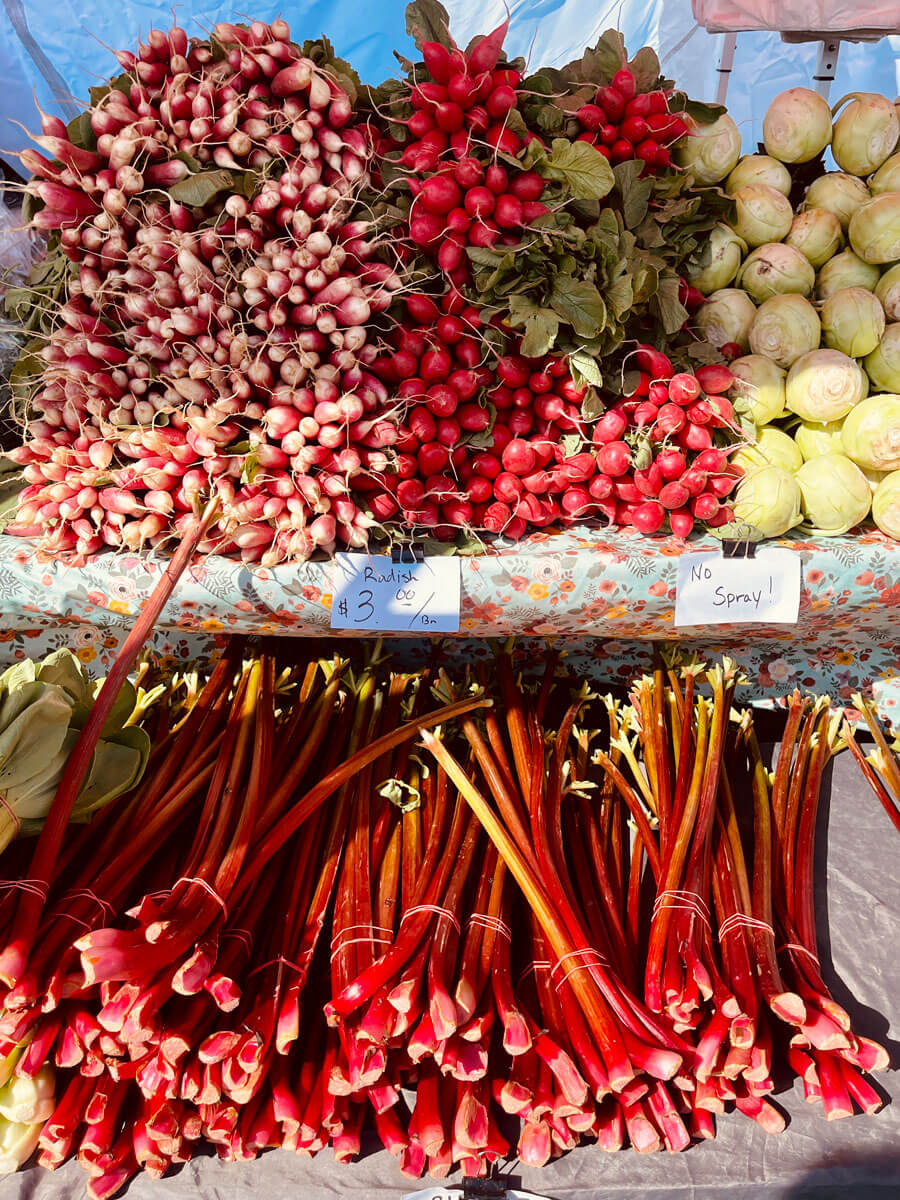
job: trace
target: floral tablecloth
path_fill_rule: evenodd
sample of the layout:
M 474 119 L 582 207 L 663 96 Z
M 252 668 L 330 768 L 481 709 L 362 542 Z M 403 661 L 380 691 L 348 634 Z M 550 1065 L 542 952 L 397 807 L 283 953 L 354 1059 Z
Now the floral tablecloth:
M 499 543 L 482 555 L 461 557 L 461 643 L 446 640 L 441 653 L 475 656 L 490 653 L 481 638 L 510 636 L 563 639 L 565 652 L 597 681 L 615 682 L 650 661 L 652 642 L 677 640 L 705 655 L 728 650 L 740 661 L 750 681 L 747 698 L 776 698 L 797 686 L 824 691 L 848 703 L 854 690 L 873 696 L 888 717 L 900 704 L 900 545 L 873 531 L 846 538 L 781 541 L 802 557 L 803 577 L 799 623 L 791 626 L 738 625 L 705 629 L 676 629 L 673 625 L 676 566 L 684 541 L 585 528 L 573 531 L 535 534 L 520 543 Z M 68 644 L 98 673 L 110 662 L 161 568 L 158 560 L 130 555 L 101 555 L 80 568 L 43 555 L 22 540 L 0 536 L 0 659 L 10 661 Z M 163 614 L 153 641 L 156 652 L 171 663 L 216 655 L 226 634 L 246 633 L 295 637 L 330 636 L 331 563 L 314 562 L 263 569 L 212 556 L 188 570 Z M 423 654 L 427 643 L 417 642 L 396 647 L 403 655 Z M 712 540 L 693 539 L 688 549 L 714 548 Z

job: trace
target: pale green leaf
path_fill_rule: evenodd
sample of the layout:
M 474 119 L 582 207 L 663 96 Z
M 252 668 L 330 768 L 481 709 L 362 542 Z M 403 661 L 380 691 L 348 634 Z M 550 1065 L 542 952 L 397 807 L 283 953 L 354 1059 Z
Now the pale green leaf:
M 223 191 L 233 191 L 235 186 L 235 177 L 231 171 L 222 169 L 197 172 L 183 179 L 168 189 L 169 195 L 177 202 L 189 207 L 204 207 L 217 195 Z
M 547 177 L 564 183 L 574 199 L 603 199 L 614 187 L 615 177 L 607 159 L 593 146 L 586 142 L 570 142 L 566 139 L 557 138 L 552 141 L 550 158 L 537 168 Z
M 595 357 L 584 351 L 576 351 L 569 356 L 569 365 L 574 381 L 580 385 L 587 385 L 602 386 L 602 373 Z
M 604 301 L 597 288 L 592 283 L 570 279 L 556 278 L 550 298 L 551 307 L 572 326 L 576 336 L 587 338 L 595 336 L 605 328 L 607 312 Z

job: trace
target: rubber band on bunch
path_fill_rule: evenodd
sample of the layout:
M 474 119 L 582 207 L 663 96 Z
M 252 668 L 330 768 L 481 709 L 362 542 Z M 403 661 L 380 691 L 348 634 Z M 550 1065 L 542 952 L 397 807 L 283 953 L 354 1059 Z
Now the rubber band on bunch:
M 40 880 L 20 879 L 22 880 L 0 880 L 0 889 L 19 889 L 36 896 L 42 900 L 46 901 L 49 889 L 49 885 L 46 881 Z
M 511 941 L 511 932 L 509 926 L 501 919 L 490 914 L 476 913 L 472 913 L 468 919 L 468 924 L 479 926 L 487 930 L 491 930 L 500 936 L 504 937 L 507 941 Z
M 586 961 L 578 962 L 568 970 L 562 978 L 553 982 L 555 987 L 558 991 L 570 976 L 580 970 L 590 969 L 596 967 L 609 966 L 609 959 L 593 947 L 585 947 L 562 955 L 551 968 L 551 979 L 568 959 L 582 959 Z
M 95 892 L 87 888 L 68 891 L 64 894 L 63 900 L 82 898 L 88 899 L 95 903 L 108 921 L 115 917 L 116 913 L 114 906 L 107 901 L 98 896 Z
M 518 979 L 518 987 L 533 973 L 536 974 L 538 970 L 549 970 L 552 965 L 549 960 L 538 960 L 529 963 L 522 971 Z
M 343 950 L 350 945 L 358 943 L 379 944 L 393 944 L 393 930 L 387 927 L 377 926 L 373 924 L 357 924 L 344 927 L 333 935 L 331 942 L 331 962 Z M 368 935 L 349 938 L 339 941 L 344 934 L 357 930 L 369 930 Z M 377 936 L 376 931 L 380 934 L 385 936 Z
M 719 927 L 718 936 L 720 940 L 732 932 L 740 928 L 757 929 L 774 936 L 774 928 L 769 924 L 761 920 L 740 912 L 736 912 L 723 921 Z
M 817 968 L 821 966 L 820 960 L 816 954 L 800 944 L 790 943 L 786 943 L 779 947 L 779 952 L 784 950 L 797 951 L 807 956 L 815 964 Z
M 4 796 L 0 795 L 0 807 L 4 808 L 15 825 L 15 832 L 14 836 L 18 836 L 21 831 L 21 821 L 18 815 L 8 802 Z
M 253 937 L 249 930 L 237 927 L 232 927 L 223 930 L 219 933 L 220 938 L 224 938 L 231 937 L 240 940 L 244 945 L 248 953 L 252 950 Z
M 221 907 L 224 916 L 227 917 L 228 913 L 227 905 L 225 901 L 212 887 L 208 882 L 198 877 L 180 877 L 170 891 L 174 892 L 178 885 L 182 883 L 197 885 L 207 892 L 210 897 Z
M 249 972 L 247 978 L 249 978 L 270 966 L 276 965 L 285 966 L 291 969 L 299 974 L 303 974 L 309 964 L 309 959 L 312 955 L 312 951 L 306 951 L 303 956 L 305 962 L 301 965 L 280 955 L 259 965 Z
M 674 889 L 662 892 L 657 896 L 653 909 L 653 917 L 655 918 L 660 910 L 668 908 L 688 911 L 699 918 L 707 927 L 711 927 L 710 916 L 708 907 L 700 895 L 691 891 Z
M 425 912 L 432 913 L 441 918 L 448 920 L 458 934 L 461 932 L 459 922 L 454 913 L 447 909 L 436 905 L 425 904 L 413 906 L 413 907 L 405 911 L 401 917 L 401 923 L 409 917 L 416 913 Z

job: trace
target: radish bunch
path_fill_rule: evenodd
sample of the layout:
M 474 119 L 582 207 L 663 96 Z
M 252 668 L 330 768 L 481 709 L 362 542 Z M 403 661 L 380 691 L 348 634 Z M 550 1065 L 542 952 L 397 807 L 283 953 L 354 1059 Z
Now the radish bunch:
M 317 548 L 365 545 L 369 521 L 352 500 L 351 481 L 361 470 L 382 468 L 394 431 L 379 416 L 386 390 L 368 368 L 376 350 L 367 344 L 370 319 L 388 306 L 401 281 L 386 263 L 376 261 L 367 223 L 350 219 L 357 194 L 367 183 L 370 143 L 367 126 L 355 123 L 349 93 L 293 45 L 281 20 L 244 27 L 219 24 L 211 41 L 189 40 L 183 30 L 152 31 L 137 55 L 119 54 L 125 73 L 90 109 L 88 145 L 75 145 L 61 121 L 43 114 L 38 145 L 54 159 L 26 150 L 22 160 L 34 174 L 31 192 L 41 207 L 32 218 L 74 266 L 68 297 L 53 315 L 51 336 L 35 352 L 44 363 L 24 446 L 14 453 L 28 480 L 12 532 L 42 537 L 49 549 L 92 553 L 105 546 L 135 549 L 178 535 L 200 502 L 217 493 L 221 512 L 204 546 L 264 561 L 306 557 Z
M 641 375 L 634 394 L 613 404 L 593 426 L 592 441 L 597 453 L 598 472 L 587 488 L 603 514 L 615 525 L 630 526 L 647 535 L 661 531 L 666 524 L 676 536 L 687 538 L 697 521 L 715 529 L 731 520 L 733 514 L 724 502 L 736 486 L 741 472 L 728 464 L 727 453 L 735 447 L 733 408 L 724 394 L 734 381 L 728 368 L 714 365 L 699 367 L 695 374 L 675 371 L 668 357 L 644 345 L 635 354 Z
M 630 69 L 622 68 L 613 77 L 609 85 L 598 88 L 594 101 L 582 105 L 574 114 L 580 128 L 577 139 L 593 144 L 610 162 L 617 163 L 639 158 L 651 171 L 669 167 L 671 149 L 689 130 L 680 115 L 669 111 L 671 91 L 661 89 L 638 94 L 635 78 Z
M 431 41 L 423 42 L 422 51 L 428 79 L 416 79 L 398 98 L 414 111 L 405 123 L 412 138 L 399 154 L 399 165 L 408 171 L 407 181 L 413 198 L 409 213 L 408 230 L 412 244 L 434 259 L 456 287 L 469 281 L 466 247 L 490 248 L 497 244 L 516 245 L 523 227 L 549 211 L 540 200 L 546 184 L 541 175 L 511 162 L 532 134 L 523 139 L 509 127 L 510 115 L 517 110 L 520 72 L 508 66 L 498 66 L 509 21 L 476 42 L 470 52 Z

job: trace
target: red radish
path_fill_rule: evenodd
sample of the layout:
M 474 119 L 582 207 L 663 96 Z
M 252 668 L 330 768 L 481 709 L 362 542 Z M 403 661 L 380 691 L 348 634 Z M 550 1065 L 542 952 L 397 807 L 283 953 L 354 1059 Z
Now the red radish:
M 604 474 L 614 477 L 625 475 L 631 466 L 631 454 L 630 447 L 623 441 L 613 441 L 602 446 L 598 453 L 598 463 Z
M 511 388 L 519 388 L 528 382 L 530 371 L 522 360 L 511 356 L 498 358 L 496 370 L 498 376 L 503 384 Z
M 698 380 L 692 375 L 684 373 L 678 373 L 669 380 L 669 397 L 676 404 L 684 406 L 696 401 L 701 393 L 701 386 Z
M 714 494 L 708 492 L 704 492 L 695 497 L 692 501 L 690 507 L 692 515 L 697 519 L 703 521 L 708 521 L 716 516 L 720 508 L 720 503 Z
M 712 446 L 712 436 L 707 426 L 690 423 L 678 435 L 679 444 L 686 449 L 697 451 L 702 451 L 708 449 Z
M 663 480 L 672 481 L 679 479 L 684 473 L 687 467 L 686 459 L 683 453 L 678 450 L 672 449 L 659 452 L 655 459 L 655 465 L 659 470 Z
M 696 465 L 691 465 L 680 478 L 679 482 L 687 489 L 689 496 L 695 497 L 701 493 L 706 485 L 707 481 L 707 476 L 705 472 L 699 469 Z
M 494 482 L 494 494 L 500 500 L 507 503 L 516 503 L 524 491 L 524 484 L 518 475 L 508 471 L 503 471 Z
M 615 481 L 614 490 L 617 499 L 630 504 L 641 503 L 643 495 L 631 477 L 624 477 Z
M 697 368 L 695 375 L 702 389 L 709 394 L 720 395 L 725 394 L 734 383 L 735 378 L 732 372 L 724 365 L 714 364 L 707 364 Z
M 495 120 L 503 120 L 506 116 L 516 105 L 516 94 L 513 88 L 506 85 L 500 85 L 487 97 L 486 106 L 489 115 Z
M 606 501 L 613 495 L 614 487 L 613 481 L 610 477 L 601 474 L 596 476 L 590 480 L 589 487 L 589 491 L 592 497 L 598 501 Z
M 495 195 L 489 188 L 482 186 L 476 186 L 470 188 L 466 193 L 463 203 L 466 211 L 474 218 L 484 218 L 490 216 L 494 209 L 495 201 Z
M 513 228 L 522 224 L 523 214 L 522 204 L 516 196 L 509 194 L 505 194 L 498 197 L 494 209 L 494 219 L 501 228 Z
M 497 163 L 493 163 L 487 169 L 485 176 L 485 183 L 488 189 L 496 195 L 501 195 L 507 191 L 509 184 L 508 175 L 504 167 Z
M 688 537 L 692 531 L 694 522 L 692 515 L 686 510 L 683 509 L 678 511 L 671 511 L 669 514 L 669 523 L 674 535 L 680 538 L 684 539 Z
M 618 443 L 627 428 L 628 423 L 626 418 L 621 412 L 614 410 L 608 410 L 598 420 L 594 426 L 592 437 L 594 446 L 600 446 L 611 443 Z
M 452 179 L 445 175 L 435 175 L 425 181 L 418 199 L 430 213 L 441 215 L 447 213 L 461 203 L 462 195 L 459 185 Z
M 611 86 L 627 101 L 634 98 L 636 91 L 636 86 L 635 79 L 631 71 L 626 68 L 623 68 L 616 72 L 611 81 Z
M 544 189 L 545 181 L 536 171 L 525 171 L 514 177 L 509 186 L 509 191 L 521 201 L 538 201 Z
M 594 508 L 594 500 L 589 491 L 585 487 L 571 486 L 563 492 L 560 502 L 563 513 L 575 518 L 587 516 Z
M 665 403 L 658 411 L 656 423 L 656 429 L 664 436 L 675 434 L 687 424 L 687 418 L 683 409 L 674 403 Z
M 646 496 L 657 496 L 663 484 L 663 475 L 657 462 L 653 462 L 648 468 L 636 470 L 634 474 L 634 482 L 639 492 Z
M 625 119 L 620 126 L 620 136 L 633 145 L 636 145 L 648 137 L 649 127 L 646 121 L 641 117 L 633 116 Z
M 511 471 L 520 476 L 528 475 L 534 469 L 536 461 L 534 451 L 529 443 L 519 438 L 515 438 L 507 444 L 502 453 L 502 463 L 506 471 Z
M 595 95 L 596 103 L 601 106 L 612 124 L 616 124 L 623 118 L 625 110 L 625 99 L 619 91 L 612 87 L 600 87 Z
M 635 529 L 644 534 L 652 534 L 658 532 L 665 520 L 666 512 L 662 504 L 654 500 L 647 500 L 636 505 L 631 512 L 631 522 Z
M 739 481 L 738 477 L 730 475 L 718 475 L 712 476 L 709 480 L 709 486 L 713 493 L 719 498 L 723 498 L 729 495 L 734 489 Z
M 673 365 L 667 356 L 662 352 L 650 346 L 640 345 L 635 353 L 635 361 L 637 366 L 641 371 L 645 372 L 655 381 L 671 379 L 674 373 Z

